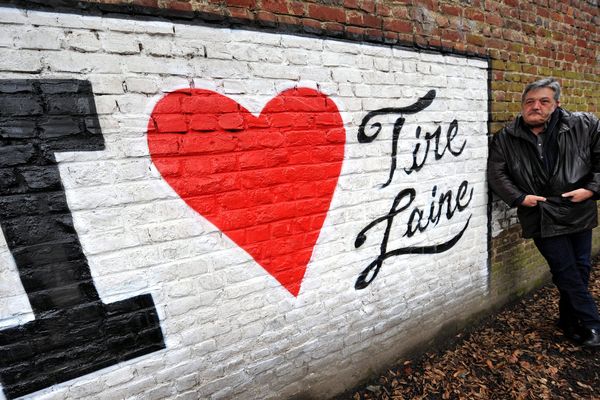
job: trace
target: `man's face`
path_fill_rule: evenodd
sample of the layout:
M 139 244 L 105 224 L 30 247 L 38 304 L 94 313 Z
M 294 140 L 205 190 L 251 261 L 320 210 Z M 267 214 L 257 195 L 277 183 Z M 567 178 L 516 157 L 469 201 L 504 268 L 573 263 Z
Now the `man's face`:
M 539 88 L 531 90 L 527 93 L 522 103 L 521 112 L 525 123 L 529 126 L 535 127 L 543 125 L 549 120 L 551 115 L 560 104 L 558 101 L 554 100 L 554 91 L 549 88 Z

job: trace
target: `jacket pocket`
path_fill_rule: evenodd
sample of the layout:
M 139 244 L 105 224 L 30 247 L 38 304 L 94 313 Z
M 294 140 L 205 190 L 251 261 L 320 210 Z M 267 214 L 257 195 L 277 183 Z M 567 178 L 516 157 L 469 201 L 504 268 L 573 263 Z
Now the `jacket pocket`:
M 567 198 L 555 197 L 547 198 L 547 202 L 541 203 L 541 215 L 542 231 L 548 231 L 559 232 L 564 230 L 571 231 L 575 231 L 583 228 L 590 224 L 590 218 L 595 218 L 596 214 L 595 212 L 596 206 L 595 201 L 590 199 L 576 203 Z

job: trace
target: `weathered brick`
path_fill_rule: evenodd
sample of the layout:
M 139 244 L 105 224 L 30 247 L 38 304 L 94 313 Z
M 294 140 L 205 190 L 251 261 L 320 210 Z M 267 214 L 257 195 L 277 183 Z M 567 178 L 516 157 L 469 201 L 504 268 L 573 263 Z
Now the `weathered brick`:
M 271 12 L 276 13 L 288 13 L 288 6 L 286 1 L 268 0 L 262 0 L 261 4 L 261 8 L 262 10 Z
M 447 15 L 460 16 L 463 14 L 463 10 L 461 7 L 454 5 L 446 4 L 442 3 L 441 6 L 441 10 L 442 14 Z
M 192 6 L 191 2 L 186 1 L 182 0 L 165 0 L 167 1 L 163 3 L 163 7 L 166 8 L 181 11 L 190 11 L 192 10 Z
M 346 22 L 346 14 L 343 9 L 343 8 L 327 6 L 316 4 L 308 4 L 308 16 L 312 18 L 317 19 L 321 21 L 332 21 L 341 23 Z
M 256 6 L 257 2 L 256 0 L 224 0 L 228 7 L 229 6 L 242 7 L 253 8 Z

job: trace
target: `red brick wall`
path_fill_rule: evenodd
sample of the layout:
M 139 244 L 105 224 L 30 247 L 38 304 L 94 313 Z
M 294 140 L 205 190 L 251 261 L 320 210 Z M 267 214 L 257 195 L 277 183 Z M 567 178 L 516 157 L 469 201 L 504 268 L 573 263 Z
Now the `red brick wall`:
M 386 1 L 364 0 L 333 0 L 313 1 L 279 0 L 134 0 L 126 1 L 106 0 L 103 4 L 128 4 L 134 7 L 156 8 L 195 13 L 202 18 L 206 18 L 206 13 L 244 24 L 258 24 L 265 27 L 288 26 L 299 31 L 371 41 L 393 43 L 489 56 L 492 61 L 492 80 L 491 85 L 493 98 L 492 131 L 517 113 L 522 85 L 540 76 L 554 76 L 560 79 L 565 89 L 563 103 L 570 108 L 598 113 L 600 94 L 600 11 L 594 0 L 575 0 L 568 3 L 556 0 L 504 1 L 471 0 L 467 2 L 426 0 L 404 0 Z

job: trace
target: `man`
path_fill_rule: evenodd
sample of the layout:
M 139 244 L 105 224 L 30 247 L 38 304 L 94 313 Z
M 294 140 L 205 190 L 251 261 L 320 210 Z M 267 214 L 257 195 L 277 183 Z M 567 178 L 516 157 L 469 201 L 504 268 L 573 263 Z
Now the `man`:
M 553 281 L 560 293 L 558 326 L 566 336 L 588 347 L 600 347 L 600 316 L 595 302 L 588 289 L 589 277 L 591 269 L 591 251 L 592 229 L 597 226 L 597 214 L 596 199 L 600 198 L 600 123 L 597 117 L 588 113 L 571 113 L 560 108 L 560 85 L 555 79 L 546 78 L 527 85 L 522 95 L 521 115 L 510 123 L 493 138 L 488 163 L 488 179 L 491 189 L 510 206 L 517 207 L 517 214 L 522 227 L 523 238 L 531 238 L 549 265 Z

